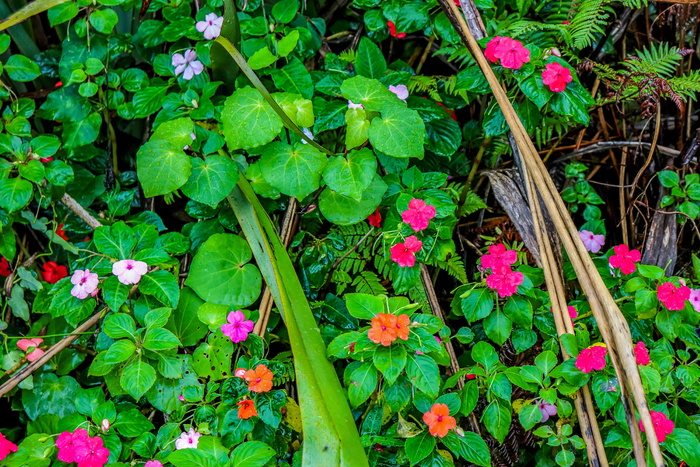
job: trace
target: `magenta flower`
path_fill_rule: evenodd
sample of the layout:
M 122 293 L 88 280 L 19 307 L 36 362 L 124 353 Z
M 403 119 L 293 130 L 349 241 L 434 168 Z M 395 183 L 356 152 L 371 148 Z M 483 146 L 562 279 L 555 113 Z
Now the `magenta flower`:
M 601 370 L 605 367 L 606 363 L 605 357 L 607 353 L 607 348 L 602 344 L 595 344 L 582 350 L 576 359 L 575 366 L 584 373 L 589 373 L 594 370 Z
M 78 446 L 85 443 L 88 437 L 88 432 L 84 429 L 76 429 L 73 433 L 66 431 L 62 432 L 58 437 L 55 444 L 58 449 L 58 459 L 63 462 L 71 463 L 76 461 L 76 451 Z
M 219 36 L 220 34 L 223 23 L 223 17 L 219 17 L 214 13 L 210 13 L 205 16 L 205 21 L 200 21 L 196 23 L 196 28 L 198 31 L 203 33 L 205 39 L 211 40 Z
M 691 289 L 689 299 L 688 299 L 695 310 L 696 312 L 700 312 L 700 289 Z
M 401 213 L 403 222 L 408 223 L 415 232 L 426 229 L 428 227 L 430 220 L 436 216 L 436 210 L 434 206 L 425 204 L 425 201 L 418 199 L 412 199 L 408 205 L 408 209 Z
M 95 436 L 97 437 L 87 437 L 79 443 L 75 445 L 75 462 L 77 462 L 79 467 L 102 467 L 108 462 L 109 454 L 109 450 L 104 447 L 102 438 Z
M 503 243 L 489 246 L 488 250 L 488 254 L 481 256 L 481 266 L 494 270 L 502 266 L 509 266 L 513 264 L 517 261 L 517 253 L 513 250 L 507 250 Z
M 199 75 L 203 70 L 203 66 L 201 62 L 197 60 L 197 55 L 195 51 L 191 49 L 185 50 L 184 56 L 179 53 L 175 53 L 172 57 L 172 66 L 175 67 L 175 76 L 182 74 L 185 80 L 190 80 L 195 75 Z
M 521 42 L 508 37 L 502 37 L 495 49 L 494 56 L 501 59 L 501 65 L 505 68 L 514 69 L 518 69 L 525 63 L 530 61 L 530 52 Z
M 555 62 L 556 63 L 548 63 L 542 73 L 543 84 L 549 86 L 550 90 L 554 92 L 561 92 L 565 90 L 568 83 L 573 80 L 571 73 L 569 69 Z
M 190 428 L 189 432 L 183 432 L 180 436 L 175 442 L 176 450 L 194 448 L 192 449 L 197 449 L 199 439 L 202 435 L 194 430 L 194 428 Z
M 500 57 L 495 54 L 499 46 L 501 41 L 503 38 L 500 36 L 496 36 L 490 40 L 485 49 L 484 54 L 486 58 L 490 61 L 494 63 L 498 62 Z
M 579 235 L 587 251 L 594 253 L 598 253 L 601 249 L 604 244 L 605 240 L 604 235 L 597 235 L 592 232 L 585 230 L 579 231 Z
M 422 247 L 422 242 L 414 236 L 408 236 L 404 243 L 398 243 L 390 248 L 391 256 L 392 261 L 396 262 L 401 267 L 411 267 L 415 265 L 415 253 L 419 251 Z
M 685 305 L 685 301 L 690 298 L 691 291 L 689 287 L 685 286 L 676 287 L 673 283 L 667 281 L 666 283 L 660 284 L 657 289 L 657 297 L 662 304 L 669 310 L 682 310 Z
M 624 275 L 628 275 L 636 271 L 636 263 L 641 260 L 641 254 L 637 249 L 630 250 L 627 245 L 622 244 L 614 247 L 613 249 L 615 253 L 614 255 L 610 256 L 609 261 L 610 266 L 614 268 L 619 268 Z
M 568 306 L 567 309 L 569 315 L 572 322 L 576 319 L 578 315 L 577 312 L 576 308 L 573 306 Z
M 507 297 L 516 293 L 518 286 L 522 284 L 525 276 L 519 271 L 512 271 L 509 265 L 501 265 L 493 270 L 493 274 L 487 276 L 486 281 L 487 286 L 492 290 L 496 290 L 500 297 Z
M 396 86 L 390 85 L 388 89 L 393 93 L 400 99 L 405 102 L 409 95 L 408 88 L 404 85 L 400 85 Z
M 142 275 L 146 274 L 148 271 L 146 262 L 128 259 L 117 262 L 113 264 L 112 273 L 117 276 L 119 281 L 123 284 L 128 285 L 137 284 L 140 280 Z
M 71 282 L 74 286 L 71 291 L 71 295 L 80 299 L 84 299 L 89 295 L 95 295 L 98 287 L 99 281 L 98 275 L 95 273 L 91 273 L 89 269 L 84 270 L 76 270 L 71 278 Z
M 230 338 L 235 343 L 244 342 L 247 338 L 249 333 L 253 331 L 254 323 L 252 320 L 247 320 L 243 312 L 237 310 L 229 313 L 227 318 L 228 323 L 221 325 L 222 333 Z
M 637 364 L 642 366 L 647 365 L 651 362 L 650 358 L 649 353 L 645 346 L 644 342 L 640 341 L 634 346 L 634 351 Z
M 9 454 L 18 451 L 18 446 L 13 443 L 7 439 L 5 437 L 1 432 L 0 434 L 0 461 L 4 460 Z
M 152 461 L 147 461 L 144 467 L 163 467 L 163 465 L 160 461 L 154 460 Z
M 544 401 L 542 401 L 537 405 L 542 414 L 542 422 L 546 422 L 550 417 L 557 414 L 557 410 L 556 405 L 550 404 Z
M 671 434 L 675 427 L 674 422 L 667 418 L 667 416 L 662 412 L 650 411 L 652 421 L 657 438 L 659 442 L 665 442 L 667 434 Z M 645 431 L 644 427 L 641 420 L 639 423 L 641 431 Z

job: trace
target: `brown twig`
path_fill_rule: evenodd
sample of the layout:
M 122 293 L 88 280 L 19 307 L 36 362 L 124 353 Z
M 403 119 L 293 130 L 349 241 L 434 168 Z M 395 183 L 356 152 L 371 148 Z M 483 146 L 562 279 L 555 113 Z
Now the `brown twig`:
M 89 226 L 93 229 L 97 229 L 103 225 L 75 200 L 69 194 L 65 193 L 61 199 L 61 202 L 70 210 L 75 214 Z

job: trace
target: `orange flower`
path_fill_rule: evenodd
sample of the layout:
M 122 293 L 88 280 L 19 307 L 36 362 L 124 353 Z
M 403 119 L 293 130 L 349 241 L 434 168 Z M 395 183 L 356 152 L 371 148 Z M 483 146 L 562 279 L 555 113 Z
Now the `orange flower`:
M 238 418 L 245 420 L 258 415 L 254 403 L 254 401 L 250 399 L 247 399 L 237 403 L 238 409 Z
M 273 374 L 264 364 L 260 364 L 253 370 L 247 370 L 243 377 L 249 384 L 248 390 L 260 393 L 269 391 L 272 387 Z
M 430 434 L 442 438 L 448 434 L 449 430 L 456 427 L 456 422 L 455 418 L 449 415 L 449 407 L 445 404 L 437 403 L 432 405 L 431 410 L 423 414 L 423 421 L 428 425 Z
M 410 320 L 407 314 L 402 314 L 398 316 L 396 325 L 398 338 L 403 340 L 407 340 L 409 335 L 409 328 Z
M 368 336 L 371 341 L 375 343 L 380 343 L 384 346 L 388 346 L 397 339 L 397 319 L 394 314 L 379 313 L 371 320 L 372 327 L 368 332 Z

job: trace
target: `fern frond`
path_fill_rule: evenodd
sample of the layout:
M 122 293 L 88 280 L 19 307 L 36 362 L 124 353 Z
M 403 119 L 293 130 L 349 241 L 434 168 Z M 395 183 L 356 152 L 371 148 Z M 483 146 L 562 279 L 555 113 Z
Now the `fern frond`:
M 608 4 L 610 0 L 580 0 L 577 4 L 577 10 L 571 21 L 570 28 L 570 39 L 567 43 L 572 47 L 580 49 L 590 46 L 597 34 L 604 34 L 606 25 L 609 18 L 614 11 Z
M 627 68 L 634 72 L 658 75 L 666 78 L 673 76 L 682 57 L 679 52 L 678 48 L 666 43 L 655 44 L 651 43 L 649 49 L 645 48 L 642 50 L 636 50 L 637 57 L 632 57 L 621 64 Z
M 472 191 L 468 191 L 465 201 L 460 210 L 458 214 L 458 217 L 466 216 L 475 212 L 481 209 L 487 208 L 487 206 L 484 202 L 482 198 Z
M 346 272 L 339 269 L 335 269 L 332 274 L 332 281 L 336 286 L 336 292 L 339 296 L 344 292 L 348 285 L 351 284 L 352 280 L 351 276 Z
M 453 256 L 446 261 L 441 261 L 437 260 L 433 264 L 446 272 L 453 277 L 454 277 L 462 283 L 467 283 L 468 281 L 463 261 L 457 256 Z
M 424 288 L 421 283 L 418 287 L 412 287 L 408 290 L 408 294 L 411 301 L 419 305 L 422 312 L 426 313 L 430 313 L 432 312 L 430 308 L 427 296 Z
M 339 54 L 339 58 L 344 61 L 351 63 L 354 63 L 356 59 L 356 51 L 354 50 L 349 49 L 344 51 L 343 51 Z
M 378 276 L 374 272 L 368 271 L 363 271 L 357 276 L 356 276 L 351 285 L 354 287 L 356 292 L 376 295 L 386 294 L 386 288 L 381 284 Z
M 647 6 L 648 4 L 648 0 L 623 0 L 622 2 L 626 7 L 633 8 L 642 8 Z
M 687 75 L 669 79 L 668 82 L 677 93 L 690 99 L 695 99 L 695 94 L 700 92 L 700 70 L 695 70 Z

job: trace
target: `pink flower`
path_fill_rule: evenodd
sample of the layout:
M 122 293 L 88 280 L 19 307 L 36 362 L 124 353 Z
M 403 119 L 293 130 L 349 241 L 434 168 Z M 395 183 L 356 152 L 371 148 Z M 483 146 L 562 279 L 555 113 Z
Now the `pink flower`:
M 221 328 L 223 334 L 227 336 L 235 343 L 244 342 L 247 338 L 249 333 L 253 331 L 254 323 L 252 320 L 247 320 L 243 312 L 237 310 L 229 313 L 227 318 L 228 323 L 222 325 Z
M 516 293 L 519 285 L 523 283 L 524 277 L 522 273 L 518 271 L 512 271 L 509 265 L 502 265 L 493 269 L 493 274 L 487 276 L 486 281 L 487 286 L 492 290 L 496 290 L 500 297 L 507 297 Z
M 199 439 L 202 435 L 194 430 L 194 428 L 190 428 L 189 432 L 183 432 L 180 436 L 175 442 L 177 450 L 184 449 L 193 448 L 197 448 L 198 442 Z
M 507 250 L 504 244 L 500 243 L 500 244 L 489 246 L 488 251 L 489 253 L 481 257 L 481 265 L 485 268 L 495 269 L 502 266 L 509 266 L 513 264 L 517 261 L 517 253 L 513 250 Z
M 4 435 L 0 432 L 0 461 L 4 460 L 9 454 L 13 452 L 17 452 L 18 448 L 17 445 L 6 439 Z
M 641 255 L 639 251 L 635 249 L 630 251 L 627 245 L 622 244 L 613 248 L 615 255 L 612 255 L 609 259 L 610 266 L 614 268 L 619 268 L 624 275 L 632 274 L 636 269 L 636 264 L 634 263 L 641 261 Z
M 404 243 L 398 243 L 390 248 L 391 256 L 392 261 L 396 262 L 401 267 L 411 267 L 415 265 L 415 253 L 419 251 L 422 247 L 422 242 L 414 236 L 408 236 Z
M 181 395 L 177 398 L 182 402 L 186 401 L 185 400 L 184 396 L 182 395 Z
M 44 341 L 40 338 L 33 338 L 31 339 L 20 339 L 17 343 L 17 347 L 26 352 L 28 349 L 33 348 L 33 350 L 27 356 L 28 361 L 32 362 L 42 356 L 45 352 L 39 348 L 40 344 Z
M 382 217 L 378 207 L 370 216 L 368 216 L 367 220 L 370 225 L 377 228 L 381 228 L 381 225 Z
M 640 341 L 635 345 L 634 350 L 637 365 L 649 365 L 650 361 L 649 353 L 645 346 L 644 342 Z
M 666 438 L 666 435 L 672 433 L 675 427 L 674 422 L 668 419 L 666 415 L 662 412 L 650 411 L 652 421 L 657 438 L 659 442 L 664 442 Z M 639 423 L 641 431 L 645 431 L 644 427 L 641 420 Z
M 417 232 L 425 229 L 428 227 L 430 220 L 436 216 L 436 210 L 434 206 L 425 204 L 425 201 L 418 199 L 412 199 L 408 205 L 408 209 L 402 212 L 402 221 L 409 224 L 413 230 Z
M 568 306 L 567 310 L 571 320 L 573 321 L 574 320 L 577 318 L 577 311 L 575 307 L 573 306 Z
M 594 253 L 598 253 L 601 249 L 604 244 L 605 240 L 604 235 L 597 235 L 592 232 L 585 230 L 579 231 L 579 235 L 587 251 Z
M 117 262 L 113 264 L 112 273 L 118 277 L 120 283 L 127 285 L 137 284 L 140 280 L 142 275 L 146 274 L 149 271 L 146 262 L 129 259 L 125 259 Z
M 602 370 L 606 364 L 605 357 L 607 353 L 607 350 L 605 346 L 600 344 L 595 344 L 581 351 L 576 360 L 575 366 L 584 373 L 589 373 L 594 370 Z
M 361 104 L 356 104 L 350 100 L 348 100 L 348 109 L 364 109 L 364 106 Z
M 391 92 L 395 94 L 398 98 L 405 102 L 409 95 L 408 88 L 404 85 L 400 85 L 396 86 L 390 85 L 388 88 Z
M 67 463 L 77 462 L 76 455 L 77 447 L 85 443 L 88 437 L 88 432 L 84 429 L 79 428 L 75 430 L 72 433 L 67 431 L 62 432 L 58 437 L 55 444 L 58 449 L 58 459 Z
M 172 66 L 175 67 L 175 76 L 182 74 L 185 80 L 190 80 L 195 75 L 199 75 L 203 70 L 203 66 L 201 62 L 197 60 L 197 55 L 195 51 L 191 49 L 185 50 L 184 56 L 179 53 L 175 53 L 172 57 Z
M 144 467 L 163 467 L 163 465 L 160 461 L 154 460 L 152 461 L 147 461 Z
M 71 282 L 74 286 L 71 291 L 71 295 L 77 298 L 82 299 L 86 298 L 88 295 L 95 294 L 99 283 L 99 279 L 97 273 L 90 273 L 89 269 L 84 270 L 76 270 L 71 277 Z
M 388 21 L 387 24 L 389 28 L 391 36 L 400 39 L 406 37 L 406 33 L 402 32 L 398 33 L 395 25 L 392 21 Z
M 545 69 L 542 73 L 543 84 L 544 84 L 550 87 L 551 91 L 556 92 L 560 92 L 564 91 L 568 83 L 572 81 L 571 70 L 555 62 L 546 64 Z
M 88 437 L 75 444 L 75 462 L 77 462 L 79 467 L 103 467 L 108 462 L 109 454 L 109 450 L 103 446 L 103 440 L 99 437 Z
M 557 414 L 557 410 L 556 405 L 550 404 L 544 401 L 541 401 L 538 406 L 542 414 L 542 422 L 546 422 L 550 417 Z
M 500 43 L 503 38 L 500 36 L 496 36 L 489 41 L 484 52 L 485 57 L 490 61 L 494 63 L 498 62 L 500 57 L 496 55 L 496 51 Z
M 236 377 L 243 378 L 245 374 L 248 371 L 244 368 L 237 368 L 234 372 L 234 376 Z
M 667 283 L 660 284 L 657 289 L 657 296 L 660 302 L 669 310 L 682 310 L 685 305 L 685 301 L 689 299 L 691 291 L 689 287 L 685 286 L 681 286 L 677 288 L 672 282 L 665 282 Z
M 210 13 L 205 16 L 205 21 L 200 21 L 196 23 L 196 28 L 198 31 L 203 33 L 205 39 L 211 40 L 219 36 L 220 34 L 223 23 L 223 17 L 219 17 L 214 13 Z
M 700 312 L 700 289 L 691 289 L 690 293 L 689 300 L 696 312 Z
M 496 48 L 494 55 L 501 59 L 501 64 L 504 68 L 515 69 L 519 69 L 522 65 L 530 60 L 530 51 L 524 47 L 521 42 L 507 37 L 503 37 Z

